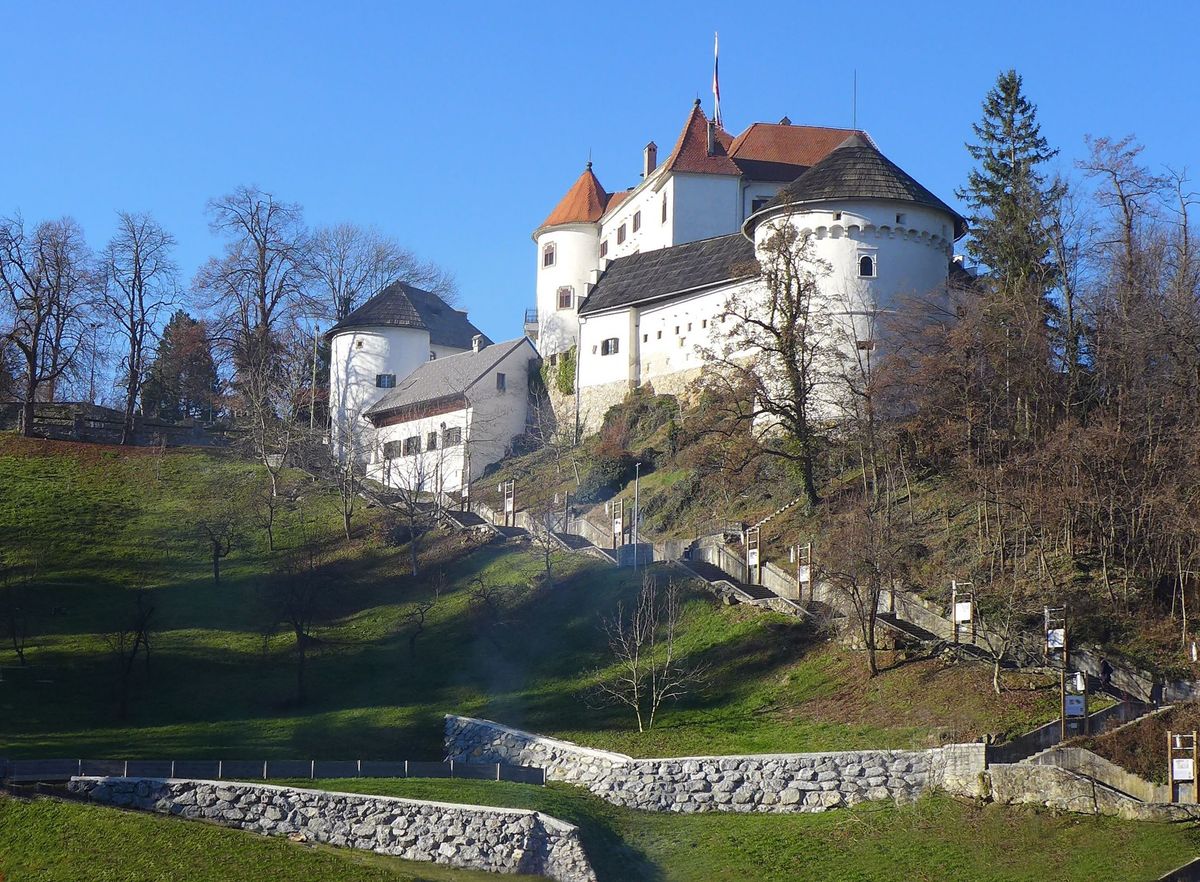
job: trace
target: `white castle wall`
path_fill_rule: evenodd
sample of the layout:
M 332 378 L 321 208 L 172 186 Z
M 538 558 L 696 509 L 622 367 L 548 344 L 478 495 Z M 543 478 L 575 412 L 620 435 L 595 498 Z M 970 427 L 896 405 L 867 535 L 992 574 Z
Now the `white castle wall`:
M 741 183 L 739 177 L 722 175 L 674 173 L 671 185 L 675 211 L 673 244 L 681 244 L 721 235 L 727 235 L 737 230 L 740 220 Z
M 575 345 L 578 335 L 578 306 L 585 296 L 592 273 L 599 265 L 599 240 L 595 223 L 555 225 L 542 231 L 536 236 L 537 279 L 536 294 L 539 320 L 538 347 L 544 357 L 564 351 Z M 574 291 L 572 306 L 568 309 L 558 309 L 558 288 L 569 285 Z M 548 267 L 542 265 L 544 247 L 552 244 L 555 248 L 555 265 Z
M 330 408 L 332 419 L 331 431 L 335 454 L 340 458 L 352 447 L 357 446 L 366 428 L 360 419 L 361 414 L 390 390 L 376 386 L 376 375 L 394 373 L 398 383 L 429 359 L 430 347 L 429 332 L 423 329 L 374 327 L 349 329 L 334 336 L 331 345 Z

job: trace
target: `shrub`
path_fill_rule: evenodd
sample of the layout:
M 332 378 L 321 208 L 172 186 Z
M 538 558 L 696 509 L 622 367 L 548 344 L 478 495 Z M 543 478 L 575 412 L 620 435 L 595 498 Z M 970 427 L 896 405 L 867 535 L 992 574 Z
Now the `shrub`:
M 575 498 L 582 503 L 596 503 L 609 499 L 634 477 L 636 460 L 627 450 L 612 454 L 597 454 L 585 468 Z

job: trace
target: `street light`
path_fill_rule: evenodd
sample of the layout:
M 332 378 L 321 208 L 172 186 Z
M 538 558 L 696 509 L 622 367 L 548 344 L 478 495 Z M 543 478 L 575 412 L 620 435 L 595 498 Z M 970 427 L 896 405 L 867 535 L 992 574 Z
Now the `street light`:
M 636 571 L 638 564 L 638 553 L 640 509 L 639 500 L 640 461 L 635 463 L 635 494 L 633 520 L 634 566 Z

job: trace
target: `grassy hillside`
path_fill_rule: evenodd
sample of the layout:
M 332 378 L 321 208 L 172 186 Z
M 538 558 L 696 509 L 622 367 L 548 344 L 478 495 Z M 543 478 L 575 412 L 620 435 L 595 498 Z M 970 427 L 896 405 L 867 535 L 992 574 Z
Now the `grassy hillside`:
M 580 826 L 586 848 L 603 882 L 706 882 L 713 879 L 797 880 L 932 880 L 967 879 L 979 882 L 1056 879 L 1086 882 L 1151 880 L 1194 857 L 1200 846 L 1200 832 L 1191 826 L 1139 823 L 964 804 L 947 797 L 927 798 L 903 809 L 887 803 L 863 804 L 851 810 L 803 815 L 655 814 L 616 808 L 580 789 L 558 784 L 544 788 L 495 782 L 409 780 L 405 781 L 317 781 L 328 789 L 536 809 Z
M 330 588 L 336 611 L 317 632 L 322 642 L 309 664 L 309 701 L 292 705 L 294 639 L 282 630 L 266 635 L 257 590 L 274 566 L 261 527 L 248 525 L 215 586 L 193 524 L 207 511 L 230 503 L 248 508 L 258 468 L 220 452 L 170 451 L 160 464 L 151 452 L 6 439 L 0 455 L 0 534 L 13 552 L 31 539 L 43 558 L 32 609 L 28 667 L 20 668 L 10 647 L 0 643 L 0 755 L 25 756 L 428 758 L 440 756 L 443 712 L 474 714 L 638 755 L 916 746 L 1029 728 L 1055 714 L 1054 692 L 1035 683 L 995 698 L 982 667 L 916 659 L 865 684 L 859 659 L 790 619 L 746 608 L 722 607 L 698 589 L 689 594 L 682 644 L 713 669 L 706 688 L 665 713 L 653 731 L 639 736 L 625 712 L 590 707 L 583 697 L 608 662 L 598 623 L 637 591 L 640 575 L 564 554 L 554 589 L 537 583 L 538 560 L 522 545 L 471 546 L 463 537 L 444 535 L 430 546 L 423 577 L 409 577 L 405 550 L 382 541 L 378 512 L 364 512 L 355 541 L 343 541 L 335 499 L 293 474 L 309 530 L 321 537 L 337 577 Z M 131 610 L 133 589 L 145 584 L 155 607 L 150 669 L 137 665 L 128 719 L 117 719 L 110 633 Z M 410 655 L 408 612 L 434 594 L 437 573 L 444 573 L 444 589 Z M 504 589 L 503 609 L 495 622 L 470 598 L 478 580 Z M 280 545 L 298 542 L 298 513 L 281 515 Z
M 172 818 L 120 811 L 102 807 L 41 800 L 26 802 L 0 796 L 0 877 L 8 882 L 79 882 L 118 880 L 133 882 L 186 879 L 190 882 L 308 882 L 314 878 L 331 882 L 482 882 L 497 879 L 493 874 L 455 870 L 349 850 L 298 845 L 282 839 Z

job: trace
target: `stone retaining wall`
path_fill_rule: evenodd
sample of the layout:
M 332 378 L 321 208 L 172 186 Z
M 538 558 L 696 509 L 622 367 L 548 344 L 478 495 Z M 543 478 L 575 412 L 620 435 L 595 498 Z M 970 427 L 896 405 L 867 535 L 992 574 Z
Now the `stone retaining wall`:
M 225 781 L 131 778 L 73 778 L 68 787 L 95 802 L 198 819 L 272 835 L 300 834 L 309 840 L 396 856 L 401 858 L 493 872 L 537 874 L 562 882 L 595 882 L 596 878 L 581 844 L 576 827 L 537 812 L 463 805 Z
M 1026 804 L 1075 813 L 1114 816 L 1130 820 L 1169 821 L 1187 821 L 1200 819 L 1200 805 L 1155 803 L 1142 802 L 1104 786 L 1089 778 L 1056 766 L 1021 763 L 1017 764 L 991 764 L 987 771 L 988 795 L 992 801 L 1005 805 Z
M 579 784 L 614 804 L 645 810 L 680 812 L 724 811 L 745 812 L 818 812 L 871 800 L 912 801 L 924 791 L 934 787 L 965 795 L 977 795 L 984 760 L 983 745 L 961 745 L 922 751 L 849 751 L 822 753 L 641 759 L 592 749 L 514 729 L 489 721 L 447 714 L 445 740 L 448 757 L 457 760 L 530 763 L 546 768 L 547 778 Z

